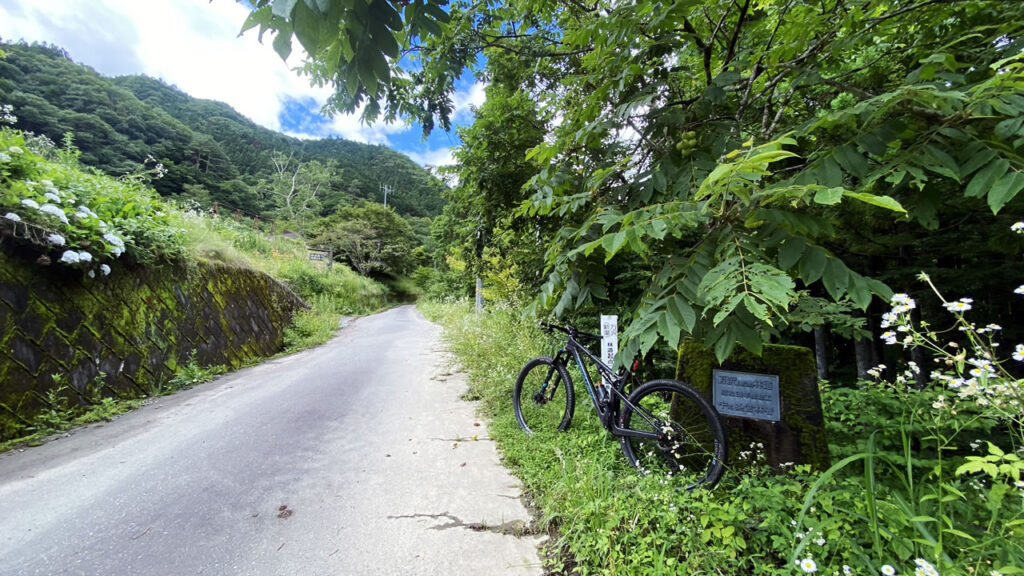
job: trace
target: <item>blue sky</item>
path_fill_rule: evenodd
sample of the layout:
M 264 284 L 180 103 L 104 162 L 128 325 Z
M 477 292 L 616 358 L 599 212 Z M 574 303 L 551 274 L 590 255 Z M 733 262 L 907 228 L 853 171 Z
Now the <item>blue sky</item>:
M 451 164 L 451 148 L 459 144 L 456 134 L 436 130 L 426 141 L 421 141 L 422 127 L 402 124 L 361 124 L 356 115 L 325 117 L 318 114 L 331 89 L 310 87 L 308 81 L 290 70 L 302 60 L 299 49 L 286 63 L 279 58 L 268 43 L 260 44 L 254 30 L 239 38 L 238 33 L 249 10 L 232 0 L 0 0 L 0 36 L 6 41 L 20 40 L 46 42 L 64 47 L 76 62 L 87 64 L 103 75 L 143 74 L 161 79 L 193 96 L 224 101 L 260 125 L 301 138 L 339 137 L 361 142 L 384 145 L 404 153 L 422 165 Z M 472 122 L 472 106 L 482 105 L 485 88 L 467 73 L 456 86 L 454 125 L 464 125 Z

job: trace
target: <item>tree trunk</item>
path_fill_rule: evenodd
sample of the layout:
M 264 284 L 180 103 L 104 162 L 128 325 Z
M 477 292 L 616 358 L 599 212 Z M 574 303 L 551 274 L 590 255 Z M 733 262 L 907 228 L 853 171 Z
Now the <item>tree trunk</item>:
M 854 340 L 855 355 L 856 359 L 857 373 L 859 379 L 871 379 L 868 370 L 872 368 L 872 353 L 870 340 L 865 338 L 859 338 Z
M 816 359 L 818 379 L 828 379 L 828 363 L 827 340 L 827 330 L 826 326 L 822 325 L 814 328 L 815 355 Z

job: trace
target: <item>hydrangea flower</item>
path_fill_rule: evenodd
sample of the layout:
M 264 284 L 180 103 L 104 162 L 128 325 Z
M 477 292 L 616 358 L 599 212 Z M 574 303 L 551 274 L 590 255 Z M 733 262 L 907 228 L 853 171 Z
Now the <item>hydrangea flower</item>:
M 93 258 L 91 253 L 83 250 L 78 253 L 79 261 L 82 262 L 91 262 Z
M 21 204 L 28 207 L 35 209 L 40 209 L 40 205 L 34 200 L 29 198 L 21 199 Z
M 104 240 L 108 243 L 117 246 L 124 246 L 124 243 L 122 239 L 112 233 L 108 232 L 103 235 Z
M 19 155 L 24 153 L 23 149 L 17 146 L 11 146 L 7 149 L 11 154 L 15 154 Z
M 106 264 L 102 264 L 101 263 L 100 268 L 101 273 L 105 276 L 109 275 L 111 271 L 111 268 Z
M 79 219 L 94 218 L 98 218 L 97 214 L 85 205 L 79 205 L 75 214 L 75 217 Z
M 103 236 L 108 245 L 107 250 L 116 257 L 120 256 L 125 250 L 125 246 L 124 242 L 121 238 L 110 232 L 106 232 Z
M 44 194 L 45 197 L 58 204 L 60 204 L 61 200 L 59 196 L 55 193 L 51 191 L 49 191 Z
M 62 209 L 52 204 L 45 204 L 39 208 L 42 212 L 50 214 L 60 219 L 63 223 L 68 224 L 68 220 L 67 217 Z
M 52 233 L 47 236 L 47 240 L 52 244 L 59 246 L 63 246 L 66 242 L 64 237 L 56 233 Z
M 11 156 L 5 153 L 0 152 L 0 162 L 8 162 L 11 160 Z
M 4 215 L 4 219 L 5 218 L 14 222 L 18 222 L 21 221 L 21 217 L 16 214 L 12 212 L 9 212 Z
M 59 261 L 66 264 L 75 264 L 79 262 L 79 253 L 73 250 L 65 251 Z

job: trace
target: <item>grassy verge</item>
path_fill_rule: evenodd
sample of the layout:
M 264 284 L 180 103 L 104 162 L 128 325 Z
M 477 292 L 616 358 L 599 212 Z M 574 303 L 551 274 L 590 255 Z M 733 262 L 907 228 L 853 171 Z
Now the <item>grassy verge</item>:
M 527 499 L 536 512 L 536 528 L 551 535 L 545 554 L 549 574 L 606 575 L 713 574 L 719 575 L 780 574 L 1022 574 L 1024 543 L 1024 480 L 1005 481 L 957 469 L 961 463 L 1001 462 L 1008 471 L 1021 460 L 1016 456 L 986 449 L 982 440 L 955 449 L 947 444 L 936 453 L 934 428 L 921 426 L 937 417 L 928 408 L 941 403 L 942 390 L 892 388 L 864 381 L 847 388 L 824 387 L 823 399 L 834 464 L 825 474 L 798 465 L 779 472 L 766 467 L 761 446 L 746 447 L 715 490 L 689 493 L 676 490 L 670 479 L 640 475 L 627 465 L 616 440 L 600 427 L 578 378 L 576 413 L 569 432 L 524 435 L 515 424 L 511 395 L 517 372 L 530 357 L 553 353 L 553 343 L 516 310 L 494 307 L 476 314 L 469 304 L 421 303 L 423 313 L 443 326 L 447 344 L 469 376 L 470 396 L 479 399 L 505 463 L 522 481 Z M 992 422 L 972 417 L 965 434 L 969 439 L 991 437 Z
M 727 574 L 728 565 L 737 561 L 746 548 L 734 525 L 745 521 L 740 504 L 717 499 L 726 492 L 685 494 L 675 490 L 665 479 L 641 476 L 625 462 L 617 441 L 601 428 L 585 395 L 578 398 L 576 414 L 568 433 L 548 432 L 526 437 L 514 422 L 511 393 L 514 381 L 522 365 L 533 356 L 552 353 L 552 343 L 515 309 L 492 309 L 482 314 L 473 313 L 468 305 L 424 303 L 419 306 L 430 319 L 444 325 L 446 342 L 469 377 L 471 397 L 480 400 L 486 416 L 490 418 L 489 430 L 502 452 L 505 464 L 522 480 L 528 503 L 536 509 L 537 529 L 552 535 L 546 554 L 546 569 L 555 574 L 694 574 L 704 570 Z

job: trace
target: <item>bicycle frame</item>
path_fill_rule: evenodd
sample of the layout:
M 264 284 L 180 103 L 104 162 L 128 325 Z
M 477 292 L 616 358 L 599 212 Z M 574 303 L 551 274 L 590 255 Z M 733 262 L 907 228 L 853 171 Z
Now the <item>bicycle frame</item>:
M 655 431 L 659 429 L 656 418 L 641 407 L 636 406 L 629 402 L 623 391 L 630 372 L 626 371 L 621 374 L 614 373 L 611 368 L 569 334 L 567 345 L 557 352 L 554 361 L 568 367 L 568 357 L 572 357 L 576 362 L 593 405 L 603 426 L 615 436 L 635 437 L 658 440 L 661 436 L 657 433 L 648 432 L 620 427 L 614 417 L 620 413 L 620 403 L 626 404 L 634 412 L 650 424 Z M 598 401 L 593 382 L 585 365 L 584 357 L 597 367 L 598 375 L 608 382 L 607 387 L 612 395 L 604 406 Z

